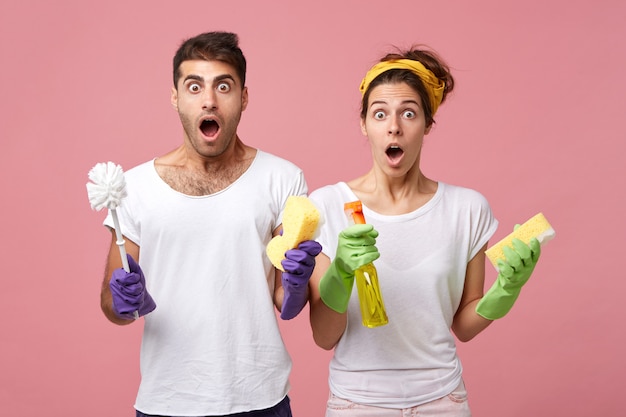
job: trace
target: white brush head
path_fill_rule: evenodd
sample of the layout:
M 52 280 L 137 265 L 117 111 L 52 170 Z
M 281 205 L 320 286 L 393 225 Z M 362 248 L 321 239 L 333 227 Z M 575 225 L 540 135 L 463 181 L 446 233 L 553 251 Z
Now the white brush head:
M 92 182 L 86 184 L 89 199 L 92 209 L 100 211 L 102 208 L 115 209 L 120 205 L 122 199 L 127 196 L 126 189 L 126 184 L 121 166 L 115 164 L 110 161 L 106 163 L 98 163 L 89 171 L 88 176 Z

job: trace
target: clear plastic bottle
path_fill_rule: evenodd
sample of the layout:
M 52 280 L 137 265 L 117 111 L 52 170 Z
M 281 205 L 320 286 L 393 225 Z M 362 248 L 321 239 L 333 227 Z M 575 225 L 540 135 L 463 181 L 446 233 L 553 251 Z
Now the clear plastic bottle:
M 372 262 L 359 268 L 355 272 L 355 277 L 359 299 L 363 325 L 367 327 L 372 328 L 384 325 L 388 323 L 388 319 L 379 285 L 377 270 Z M 362 210 L 362 205 L 360 201 L 345 203 L 344 210 L 347 216 L 356 224 L 366 224 Z

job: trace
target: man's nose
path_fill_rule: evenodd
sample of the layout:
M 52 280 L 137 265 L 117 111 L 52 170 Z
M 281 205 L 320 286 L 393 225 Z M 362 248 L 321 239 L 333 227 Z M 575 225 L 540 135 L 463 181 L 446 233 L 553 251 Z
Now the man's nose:
M 203 92 L 203 109 L 213 109 L 217 108 L 217 99 L 216 92 L 212 89 L 208 89 Z

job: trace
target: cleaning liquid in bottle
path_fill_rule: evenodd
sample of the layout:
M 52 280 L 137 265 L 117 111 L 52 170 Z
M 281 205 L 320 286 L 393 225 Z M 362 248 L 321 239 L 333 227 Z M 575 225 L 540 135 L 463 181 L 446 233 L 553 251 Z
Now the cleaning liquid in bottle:
M 377 270 L 372 262 L 359 268 L 355 272 L 355 277 L 359 299 L 363 325 L 367 327 L 372 328 L 384 325 L 388 323 L 388 318 L 386 313 L 378 281 Z M 347 216 L 356 224 L 366 224 L 362 210 L 362 205 L 360 201 L 345 203 L 344 210 Z

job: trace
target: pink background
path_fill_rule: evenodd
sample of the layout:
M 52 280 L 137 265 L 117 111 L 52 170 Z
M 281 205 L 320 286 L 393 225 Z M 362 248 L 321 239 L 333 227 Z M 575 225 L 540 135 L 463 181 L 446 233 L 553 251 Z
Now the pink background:
M 90 210 L 85 187 L 88 170 L 97 162 L 113 160 L 126 169 L 176 147 L 182 139 L 178 118 L 169 103 L 172 55 L 182 39 L 210 29 L 237 31 L 249 63 L 250 104 L 243 117 L 240 133 L 245 142 L 292 160 L 304 169 L 311 189 L 362 174 L 370 165 L 369 148 L 358 127 L 359 83 L 368 67 L 393 45 L 428 44 L 441 53 L 452 66 L 459 87 L 440 111 L 436 127 L 427 139 L 423 157 L 424 172 L 432 178 L 477 189 L 488 198 L 500 223 L 496 239 L 508 234 L 514 225 L 542 211 L 557 230 L 557 238 L 546 246 L 540 265 L 511 314 L 493 325 L 475 340 L 459 347 L 475 416 L 618 416 L 626 370 L 624 355 L 624 260 L 625 139 L 624 128 L 626 3 L 621 0 L 433 1 L 246 1 L 114 2 L 4 0 L 0 6 L 0 80 L 3 97 L 0 128 L 3 238 L 0 301 L 0 408 L 2 415 L 130 416 L 138 382 L 138 351 L 142 324 L 121 328 L 107 322 L 99 309 L 99 289 L 110 236 L 101 225 L 105 213 Z M 296 417 L 322 416 L 326 403 L 328 353 L 313 345 L 306 314 L 281 326 L 294 361 L 291 396 Z M 491 283 L 496 273 L 489 269 L 487 280 Z

